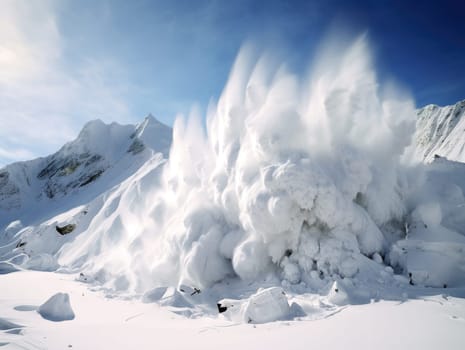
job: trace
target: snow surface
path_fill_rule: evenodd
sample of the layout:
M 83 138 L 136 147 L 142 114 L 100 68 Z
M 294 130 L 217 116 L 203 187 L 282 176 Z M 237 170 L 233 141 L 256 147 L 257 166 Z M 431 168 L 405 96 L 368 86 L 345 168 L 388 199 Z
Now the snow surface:
M 42 344 L 47 348 L 63 348 L 70 340 L 85 347 L 147 348 L 162 340 L 166 346 L 214 347 L 225 336 L 229 347 L 260 345 L 274 347 L 295 344 L 298 349 L 311 340 L 307 329 L 293 321 L 311 322 L 320 339 L 311 338 L 312 344 L 342 348 L 350 341 L 362 348 L 420 345 L 427 348 L 440 346 L 457 349 L 462 340 L 465 286 L 465 164 L 438 157 L 419 163 L 421 149 L 434 149 L 435 137 L 415 145 L 424 129 L 422 111 L 418 119 L 412 99 L 391 86 L 383 87 L 378 83 L 364 36 L 348 46 L 326 44 L 307 78 L 299 78 L 267 56 L 258 56 L 250 46 L 241 50 L 220 100 L 209 107 L 205 129 L 197 113 L 176 119 L 173 131 L 150 116 L 137 126 L 107 125 L 97 120 L 87 124 L 77 139 L 47 158 L 12 164 L 0 170 L 0 311 L 7 322 L 18 323 L 18 328 L 6 327 L 10 344 Z M 76 319 L 54 325 L 60 330 L 53 336 L 50 323 L 31 311 L 57 291 L 70 294 Z M 249 323 L 266 323 L 260 330 L 259 344 Z M 344 336 L 334 338 L 333 325 L 350 329 Z M 153 340 L 150 324 L 162 330 Z M 434 329 L 438 314 L 450 312 Z M 369 336 L 357 338 L 361 329 L 370 329 Z M 37 288 L 22 291 L 26 282 Z M 178 331 L 191 335 L 175 339 Z M 218 303 L 227 310 L 219 314 Z
M 111 349 L 115 350 L 160 348 L 167 349 L 257 349 L 308 349 L 309 345 L 319 349 L 334 349 L 353 348 L 362 350 L 407 348 L 412 349 L 440 349 L 461 350 L 465 341 L 465 308 L 464 295 L 458 298 L 445 293 L 432 296 L 427 294 L 414 296 L 401 302 L 380 300 L 368 304 L 339 307 L 324 311 L 326 305 L 323 299 L 313 300 L 313 314 L 308 319 L 296 321 L 284 321 L 262 324 L 233 323 L 222 317 L 206 317 L 188 319 L 156 304 L 145 304 L 132 300 L 123 300 L 119 298 L 104 298 L 101 292 L 90 291 L 85 284 L 77 284 L 70 275 L 33 271 L 24 271 L 2 276 L 1 282 L 9 287 L 1 289 L 0 308 L 0 343 L 8 344 L 1 349 Z M 52 322 L 44 319 L 30 307 L 23 311 L 17 310 L 18 305 L 38 305 L 58 289 L 70 295 L 76 316 L 74 320 L 65 322 Z

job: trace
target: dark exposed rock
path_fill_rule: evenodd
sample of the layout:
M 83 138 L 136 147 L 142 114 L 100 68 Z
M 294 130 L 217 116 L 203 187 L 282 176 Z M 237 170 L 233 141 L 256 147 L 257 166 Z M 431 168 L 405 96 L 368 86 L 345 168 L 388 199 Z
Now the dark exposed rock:
M 100 155 L 96 154 L 91 157 L 86 161 L 84 166 L 86 167 L 95 163 L 103 159 L 104 158 Z
M 65 168 L 58 172 L 58 176 L 66 176 L 72 174 L 81 164 L 81 163 L 75 160 L 73 160 L 68 164 L 67 164 Z
M 413 276 L 411 272 L 408 273 L 409 279 L 409 284 L 413 286 L 414 284 L 413 280 Z
M 133 141 L 127 151 L 129 153 L 133 153 L 131 154 L 135 155 L 141 152 L 145 149 L 145 145 L 144 144 L 140 139 L 136 138 Z
M 9 209 L 19 207 L 20 199 L 19 192 L 20 192 L 19 188 L 12 180 L 9 171 L 2 171 L 0 174 L 0 209 Z
M 65 235 L 71 233 L 76 227 L 76 225 L 74 224 L 68 224 L 64 226 L 61 226 L 63 227 L 57 226 L 55 227 L 57 232 L 61 234 L 61 235 Z
M 7 195 L 13 195 L 17 193 L 19 193 L 19 191 L 18 187 L 13 184 L 10 180 L 10 176 L 9 172 L 3 172 L 1 173 L 0 174 L 0 194 Z
M 74 154 L 67 157 L 55 157 L 38 173 L 37 178 L 45 181 L 43 193 L 49 198 L 53 198 L 59 195 L 65 195 L 74 189 L 84 186 L 96 180 L 104 172 L 107 167 L 103 161 L 104 157 L 98 154 L 92 154 L 86 151 L 78 154 Z
M 83 180 L 82 181 L 79 186 L 80 187 L 82 187 L 94 181 L 102 175 L 104 171 L 102 170 L 97 170 L 97 171 L 89 175 L 85 175 L 85 176 L 79 179 L 79 180 Z
M 222 306 L 222 304 L 218 303 L 217 305 L 218 311 L 219 313 L 223 313 L 223 312 L 227 311 L 227 307 L 226 306 Z
M 53 198 L 55 194 L 55 191 L 49 182 L 46 186 L 44 191 L 47 197 L 49 198 Z
M 26 245 L 26 242 L 19 241 L 16 246 L 16 248 L 18 248 L 22 247 Z
M 9 178 L 9 174 L 6 170 L 5 172 L 1 172 L 0 175 L 0 186 L 5 185 Z
M 42 179 L 53 176 L 58 170 L 57 165 L 57 160 L 54 160 L 48 164 L 45 168 L 41 170 L 37 176 L 37 178 Z
M 196 294 L 200 294 L 201 292 L 201 290 L 197 288 L 194 287 L 193 289 L 194 289 L 193 293 L 192 291 L 190 295 L 192 296 Z
M 99 161 L 104 157 L 96 154 L 92 155 L 88 152 L 84 152 L 71 157 L 61 158 L 56 158 L 49 162 L 45 168 L 44 168 L 38 173 L 37 178 L 42 179 L 49 179 L 55 176 L 67 176 L 73 173 L 83 164 L 87 167 Z

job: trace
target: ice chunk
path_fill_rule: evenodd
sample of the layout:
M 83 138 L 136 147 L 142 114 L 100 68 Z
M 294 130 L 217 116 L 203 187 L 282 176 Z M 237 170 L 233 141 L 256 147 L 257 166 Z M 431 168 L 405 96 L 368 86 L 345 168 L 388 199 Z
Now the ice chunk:
M 38 308 L 37 312 L 45 319 L 56 322 L 60 321 L 71 320 L 75 318 L 75 315 L 71 307 L 69 295 L 66 293 L 57 293 L 51 297 L 43 304 Z
M 262 323 L 271 322 L 284 319 L 288 317 L 290 313 L 290 309 L 287 298 L 283 290 L 278 287 L 273 287 L 261 291 L 251 296 L 249 300 L 245 305 L 244 312 L 244 320 L 250 323 Z
M 350 302 L 348 294 L 343 284 L 339 283 L 336 280 L 332 285 L 330 290 L 328 294 L 328 301 L 329 301 L 333 304 L 340 306 L 348 304 Z

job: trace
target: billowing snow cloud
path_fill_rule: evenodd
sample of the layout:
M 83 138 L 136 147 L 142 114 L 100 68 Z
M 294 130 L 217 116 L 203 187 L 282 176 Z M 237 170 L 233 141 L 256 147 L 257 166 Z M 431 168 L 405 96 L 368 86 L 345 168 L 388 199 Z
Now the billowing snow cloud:
M 276 269 L 287 279 L 295 283 L 310 276 L 312 271 L 349 277 L 358 271 L 360 253 L 367 256 L 383 250 L 385 238 L 377 226 L 404 215 L 403 176 L 399 168 L 404 148 L 410 143 L 415 121 L 414 103 L 408 97 L 396 98 L 385 97 L 378 84 L 364 37 L 360 37 L 349 47 L 332 52 L 327 47 L 308 79 L 301 79 L 280 66 L 270 64 L 266 57 L 256 59 L 250 49 L 245 48 L 239 55 L 227 85 L 217 105 L 209 109 L 207 135 L 203 138 L 201 125 L 191 118 L 185 126 L 181 119 L 174 124 L 174 141 L 165 175 L 165 194 L 174 196 L 172 205 L 166 204 L 167 220 L 161 231 L 163 246 L 157 276 L 171 267 L 170 276 L 178 276 L 180 282 L 205 286 L 233 273 L 246 280 L 254 280 L 271 269 Z
M 414 103 L 406 96 L 393 98 L 392 91 L 386 96 L 378 83 L 368 51 L 366 39 L 362 36 L 347 47 L 339 47 L 336 52 L 327 46 L 307 79 L 299 78 L 288 71 L 284 65 L 273 64 L 269 57 L 258 57 L 249 46 L 241 51 L 219 102 L 209 107 L 206 133 L 195 111 L 187 120 L 179 118 L 174 125 L 173 143 L 168 161 L 159 180 L 160 169 L 149 164 L 112 193 L 86 230 L 74 243 L 63 247 L 59 254 L 59 264 L 78 266 L 84 262 L 84 268 L 109 288 L 127 290 L 143 290 L 149 287 L 184 284 L 204 288 L 229 276 L 237 276 L 246 281 L 255 281 L 271 273 L 292 283 L 333 276 L 352 277 L 362 268 L 369 257 L 376 253 L 385 254 L 388 238 L 379 228 L 385 223 L 401 219 L 406 211 L 404 197 L 406 190 L 401 158 L 413 134 L 415 119 Z

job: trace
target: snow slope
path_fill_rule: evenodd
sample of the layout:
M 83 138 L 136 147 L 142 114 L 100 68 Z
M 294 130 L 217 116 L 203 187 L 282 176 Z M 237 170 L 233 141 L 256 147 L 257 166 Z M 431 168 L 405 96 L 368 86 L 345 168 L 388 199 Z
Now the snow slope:
M 30 221 L 55 212 L 62 212 L 97 196 L 122 181 L 134 172 L 156 153 L 160 153 L 166 158 L 171 142 L 171 129 L 157 121 L 153 116 L 149 115 L 139 126 L 114 124 L 106 125 L 99 120 L 91 121 L 84 126 L 77 139 L 65 145 L 57 152 L 50 156 L 29 161 L 14 163 L 0 169 L 0 208 L 3 214 L 0 219 L 0 227 L 16 219 Z
M 90 188 L 93 194 L 102 192 L 123 179 L 118 173 L 135 164 L 139 165 L 148 159 L 153 152 L 160 152 L 166 156 L 171 143 L 171 129 L 157 121 L 153 116 L 149 115 L 139 126 L 127 125 L 123 126 L 115 123 L 107 126 L 99 120 L 91 121 L 84 126 L 77 139 L 65 145 L 56 153 L 48 157 L 24 162 L 13 163 L 0 170 L 0 208 L 7 213 L 19 211 L 21 216 L 27 216 L 24 212 L 30 205 L 35 206 L 37 201 L 45 202 L 51 199 L 56 200 L 70 193 L 76 192 L 83 187 L 86 191 Z M 93 183 L 109 169 L 113 171 L 112 180 L 99 181 L 100 187 L 95 187 Z M 2 223 L 10 218 L 2 216 Z
M 15 261 L 20 262 L 31 268 L 50 270 L 58 267 L 55 255 L 65 242 L 73 241 L 88 225 L 96 211 L 103 206 L 108 196 L 124 183 L 130 183 L 130 178 L 142 168 L 156 168 L 163 164 L 171 143 L 171 129 L 157 121 L 151 114 L 139 125 L 128 125 L 124 126 L 114 123 L 107 125 L 98 120 L 90 122 L 83 128 L 77 139 L 65 145 L 56 153 L 48 157 L 26 162 L 14 163 L 0 170 L 4 180 L 0 187 L 2 213 L 0 220 L 3 233 L 0 237 L 0 254 L 7 256 L 18 255 L 15 249 L 21 252 Z M 72 228 L 69 234 L 60 234 L 59 230 L 67 227 Z
M 429 162 L 433 159 L 435 155 L 441 156 L 451 160 L 465 162 L 465 99 L 453 105 L 442 107 L 435 105 L 429 105 L 422 108 L 418 111 L 418 117 L 416 125 L 415 141 L 416 145 L 416 155 L 418 158 Z

